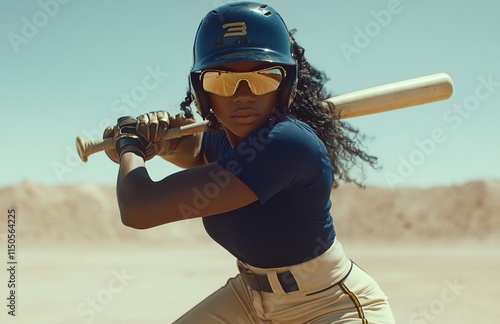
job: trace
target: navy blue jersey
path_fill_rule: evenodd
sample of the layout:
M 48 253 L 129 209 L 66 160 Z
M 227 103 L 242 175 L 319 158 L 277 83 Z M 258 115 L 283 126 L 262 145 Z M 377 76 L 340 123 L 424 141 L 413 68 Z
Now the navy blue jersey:
M 238 259 L 254 266 L 265 268 L 286 266 L 301 263 L 321 254 L 332 244 L 335 237 L 335 231 L 329 211 L 331 206 L 330 195 L 333 182 L 333 172 L 325 146 L 308 125 L 295 119 L 287 118 L 278 121 L 272 120 L 255 130 L 233 149 L 223 131 L 208 132 L 204 134 L 203 143 L 204 152 L 209 162 L 217 161 L 220 165 L 240 179 L 244 183 L 257 195 L 258 201 L 230 212 L 212 216 L 204 217 L 203 222 L 206 230 L 210 236 Z

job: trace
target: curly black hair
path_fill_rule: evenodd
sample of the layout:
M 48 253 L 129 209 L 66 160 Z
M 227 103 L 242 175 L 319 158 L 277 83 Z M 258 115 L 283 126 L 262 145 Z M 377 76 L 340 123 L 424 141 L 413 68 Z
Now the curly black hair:
M 318 70 L 311 65 L 305 57 L 305 49 L 296 42 L 294 36 L 296 29 L 289 31 L 293 44 L 293 50 L 298 66 L 298 78 L 297 87 L 294 99 L 289 109 L 288 115 L 304 122 L 313 128 L 326 147 L 329 154 L 331 164 L 335 171 L 334 187 L 339 186 L 339 179 L 347 183 L 352 182 L 362 187 L 362 181 L 351 174 L 353 167 L 358 167 L 363 171 L 363 165 L 366 163 L 373 168 L 377 168 L 377 157 L 365 153 L 363 143 L 365 137 L 358 129 L 340 120 L 340 112 L 332 103 L 325 104 L 324 100 L 332 96 L 324 87 L 328 79 L 324 72 Z M 186 96 L 180 107 L 186 117 L 192 118 L 193 114 L 190 106 L 194 100 L 189 89 Z M 222 129 L 222 126 L 213 113 L 206 117 L 209 121 L 209 130 Z

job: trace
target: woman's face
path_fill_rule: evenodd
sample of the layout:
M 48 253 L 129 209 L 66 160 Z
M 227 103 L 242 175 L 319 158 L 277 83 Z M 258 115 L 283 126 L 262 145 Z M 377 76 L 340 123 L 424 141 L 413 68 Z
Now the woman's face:
M 211 93 L 207 93 L 214 113 L 217 118 L 224 126 L 232 145 L 235 146 L 251 132 L 265 123 L 272 116 L 273 111 L 277 104 L 279 89 L 266 94 L 260 95 L 253 94 L 247 82 L 241 81 L 233 95 L 229 97 L 224 97 Z M 262 63 L 256 62 L 240 62 L 223 65 L 217 69 L 238 72 L 256 71 L 254 70 L 261 68 Z

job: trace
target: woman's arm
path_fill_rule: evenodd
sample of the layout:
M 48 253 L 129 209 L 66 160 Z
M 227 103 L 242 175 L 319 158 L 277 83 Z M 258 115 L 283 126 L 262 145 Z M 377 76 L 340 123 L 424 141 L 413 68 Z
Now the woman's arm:
M 156 182 L 151 179 L 146 169 L 142 158 L 132 153 L 124 153 L 121 159 L 120 168 L 117 183 L 117 196 L 122 222 L 127 226 L 139 229 L 145 229 L 180 220 L 199 217 L 203 217 L 227 212 L 247 205 L 257 200 L 255 194 L 242 182 L 215 162 L 184 170 L 169 176 L 160 181 Z

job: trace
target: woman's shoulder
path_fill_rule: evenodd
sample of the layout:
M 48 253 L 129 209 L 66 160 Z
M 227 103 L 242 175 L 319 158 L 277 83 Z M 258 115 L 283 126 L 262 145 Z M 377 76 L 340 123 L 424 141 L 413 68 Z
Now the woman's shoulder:
M 328 155 L 325 147 L 323 143 L 316 134 L 314 130 L 307 124 L 297 119 L 287 117 L 287 118 L 279 121 L 272 129 L 266 139 L 262 139 L 262 142 L 275 158 L 294 160 L 296 163 L 300 160 L 306 164 Z
M 294 118 L 288 117 L 277 123 L 272 132 L 271 131 L 271 135 L 278 140 L 288 142 L 300 144 L 311 143 L 316 143 L 320 140 L 311 126 L 304 122 Z

